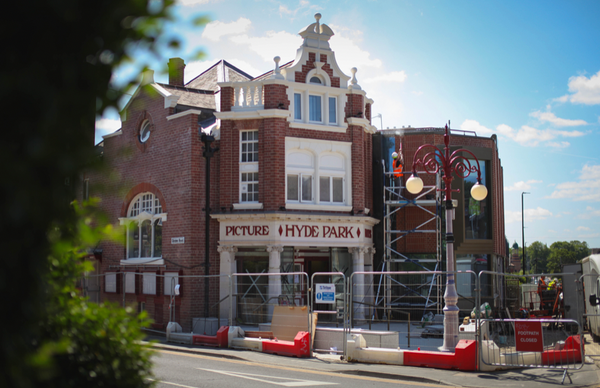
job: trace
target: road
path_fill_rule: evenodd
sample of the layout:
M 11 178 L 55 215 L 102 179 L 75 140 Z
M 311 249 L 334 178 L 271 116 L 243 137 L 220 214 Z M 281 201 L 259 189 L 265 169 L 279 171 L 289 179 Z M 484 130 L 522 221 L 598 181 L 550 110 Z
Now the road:
M 180 387 L 185 388 L 218 387 L 228 388 L 281 387 L 334 387 L 363 388 L 366 384 L 370 387 L 448 387 L 446 386 L 414 381 L 396 380 L 394 376 L 371 376 L 348 373 L 344 373 L 312 370 L 298 367 L 271 365 L 242 360 L 161 350 L 155 353 L 153 370 L 157 383 L 157 387 L 164 388 Z

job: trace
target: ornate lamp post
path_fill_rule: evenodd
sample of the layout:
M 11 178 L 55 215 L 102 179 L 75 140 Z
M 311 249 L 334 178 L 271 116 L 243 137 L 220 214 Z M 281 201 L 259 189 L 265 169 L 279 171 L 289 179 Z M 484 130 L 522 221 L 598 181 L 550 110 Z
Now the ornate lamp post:
M 435 174 L 442 170 L 444 186 L 446 213 L 446 235 L 447 271 L 446 289 L 444 296 L 444 344 L 439 350 L 453 352 L 458 342 L 459 310 L 457 306 L 458 296 L 455 283 L 455 270 L 453 226 L 452 183 L 453 177 L 452 172 L 456 173 L 458 177 L 467 178 L 472 172 L 477 172 L 477 183 L 471 188 L 471 196 L 479 202 L 487 197 L 487 189 L 481 182 L 481 172 L 478 160 L 473 153 L 465 149 L 458 149 L 450 154 L 449 143 L 450 139 L 448 126 L 446 124 L 444 138 L 445 147 L 443 152 L 436 146 L 429 144 L 421 145 L 415 153 L 412 167 L 413 173 L 406 183 L 407 190 L 413 194 L 418 194 L 423 188 L 423 181 L 417 175 L 417 167 L 422 166 L 428 174 Z M 470 154 L 478 165 L 471 165 L 471 161 L 460 153 Z M 421 159 L 417 159 L 418 155 L 423 149 L 428 151 Z

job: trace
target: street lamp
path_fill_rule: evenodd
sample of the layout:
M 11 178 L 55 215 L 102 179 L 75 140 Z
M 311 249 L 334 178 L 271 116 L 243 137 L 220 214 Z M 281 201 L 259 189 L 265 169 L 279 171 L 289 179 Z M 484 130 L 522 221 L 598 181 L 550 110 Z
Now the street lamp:
M 526 255 L 524 233 L 524 205 L 523 199 L 524 194 L 531 194 L 528 192 L 522 192 L 521 198 L 522 206 L 522 267 L 523 275 L 525 275 L 526 265 Z
M 423 188 L 423 180 L 417 176 L 417 166 L 422 166 L 427 174 L 436 174 L 442 170 L 443 175 L 446 211 L 446 243 L 447 269 L 446 287 L 444 298 L 445 305 L 444 310 L 444 345 L 440 347 L 441 351 L 453 352 L 458 342 L 459 310 L 457 306 L 458 298 L 455 282 L 455 265 L 453 245 L 454 241 L 453 231 L 452 178 L 452 172 L 456 173 L 458 177 L 467 178 L 472 172 L 477 172 L 477 183 L 471 188 L 471 196 L 479 202 L 487 197 L 487 189 L 481 182 L 481 172 L 478 160 L 472 152 L 465 149 L 458 149 L 450 154 L 449 143 L 450 139 L 448 126 L 446 124 L 444 138 L 444 152 L 434 145 L 426 144 L 419 147 L 414 155 L 412 168 L 413 172 L 406 184 L 407 190 L 413 194 L 418 194 Z M 472 156 L 477 165 L 471 165 L 471 161 L 460 153 L 466 153 Z M 422 149 L 430 149 L 421 159 L 416 159 Z

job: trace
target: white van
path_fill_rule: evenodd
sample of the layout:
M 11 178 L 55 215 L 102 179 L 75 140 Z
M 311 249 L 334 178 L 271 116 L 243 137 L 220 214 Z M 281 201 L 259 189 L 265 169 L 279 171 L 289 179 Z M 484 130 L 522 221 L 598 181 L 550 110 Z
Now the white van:
M 588 325 L 593 338 L 596 342 L 600 341 L 600 254 L 594 254 L 596 255 L 591 255 L 581 260 L 583 275 L 593 275 L 591 276 L 584 276 L 583 278 L 585 297 L 586 312 Z

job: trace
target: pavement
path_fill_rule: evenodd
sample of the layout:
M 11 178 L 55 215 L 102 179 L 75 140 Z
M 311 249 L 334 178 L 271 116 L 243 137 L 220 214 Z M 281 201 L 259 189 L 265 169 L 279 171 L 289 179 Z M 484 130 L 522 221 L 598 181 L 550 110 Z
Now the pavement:
M 396 380 L 399 382 L 416 383 L 415 385 L 425 385 L 457 387 L 524 387 L 531 388 L 560 386 L 563 379 L 563 370 L 543 368 L 531 368 L 489 372 L 468 372 L 430 368 L 346 362 L 338 355 L 314 353 L 312 358 L 297 358 L 273 355 L 247 350 L 228 349 L 166 343 L 166 337 L 152 336 L 147 338 L 154 348 L 172 351 L 191 353 L 207 356 L 235 359 L 256 363 L 301 369 L 308 369 L 323 372 L 365 376 Z M 600 352 L 595 349 L 590 353 L 587 346 L 598 346 L 586 336 L 586 353 L 599 355 L 598 357 L 587 356 L 583 365 L 580 369 L 572 369 L 568 371 L 571 381 L 566 376 L 563 385 L 567 387 L 600 387 Z

